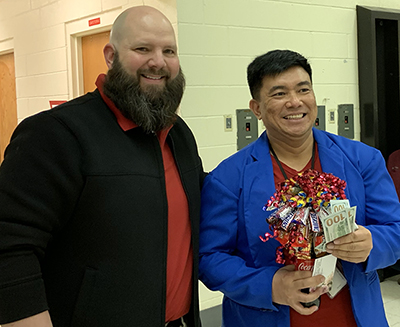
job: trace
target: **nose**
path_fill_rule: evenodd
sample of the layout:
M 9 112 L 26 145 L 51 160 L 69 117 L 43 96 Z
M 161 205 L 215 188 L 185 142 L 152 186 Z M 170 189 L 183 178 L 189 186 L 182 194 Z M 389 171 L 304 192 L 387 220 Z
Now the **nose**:
M 286 103 L 286 107 L 289 108 L 296 108 L 302 105 L 302 101 L 299 96 L 296 92 L 291 92 L 288 96 L 287 102 Z
M 148 62 L 149 67 L 152 68 L 156 69 L 158 70 L 163 68 L 166 66 L 166 62 L 163 54 L 162 51 L 154 51 L 151 56 L 151 57 Z

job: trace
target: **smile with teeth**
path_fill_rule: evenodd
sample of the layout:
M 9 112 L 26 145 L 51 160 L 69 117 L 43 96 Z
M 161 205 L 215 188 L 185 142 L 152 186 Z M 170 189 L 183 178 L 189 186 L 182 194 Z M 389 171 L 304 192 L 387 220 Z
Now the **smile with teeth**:
M 142 76 L 148 79 L 155 80 L 160 80 L 165 77 L 163 76 L 153 76 L 145 75 L 143 74 Z
M 289 115 L 284 117 L 284 119 L 300 119 L 304 117 L 306 115 L 304 114 L 298 114 L 294 115 Z

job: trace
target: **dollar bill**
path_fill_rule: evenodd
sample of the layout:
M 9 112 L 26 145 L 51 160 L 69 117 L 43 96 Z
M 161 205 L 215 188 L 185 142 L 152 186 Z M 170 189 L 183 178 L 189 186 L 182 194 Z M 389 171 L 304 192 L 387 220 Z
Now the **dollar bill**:
M 332 213 L 332 214 L 336 212 L 341 211 L 347 208 L 350 208 L 350 204 L 348 199 L 343 199 L 345 200 L 332 200 L 328 203 L 330 203 L 330 213 Z
M 334 240 L 338 238 L 346 235 L 352 232 L 357 229 L 355 222 L 356 210 L 356 206 L 349 208 L 345 208 L 341 210 L 334 212 L 329 215 L 320 217 L 323 226 L 325 239 L 326 243 L 332 242 Z
M 350 204 L 348 199 L 343 199 L 345 200 L 331 200 L 330 203 L 330 212 L 333 213 L 343 210 L 346 208 L 350 208 Z M 353 226 L 353 230 L 357 230 L 358 228 L 358 227 L 356 223 L 354 219 Z

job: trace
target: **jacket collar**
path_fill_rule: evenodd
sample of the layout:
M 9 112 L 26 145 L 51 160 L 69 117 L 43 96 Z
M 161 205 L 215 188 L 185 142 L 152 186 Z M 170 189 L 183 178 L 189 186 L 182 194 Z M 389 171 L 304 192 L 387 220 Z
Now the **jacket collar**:
M 339 147 L 332 140 L 329 133 L 313 128 L 313 135 L 318 145 L 318 152 L 323 172 L 330 173 L 343 180 L 347 181 L 346 173 L 344 169 L 343 153 Z M 269 151 L 268 138 L 265 130 L 255 142 L 251 150 L 250 154 L 253 158 L 254 161 L 258 161 L 263 164 L 270 164 L 272 168 L 272 165 Z M 349 194 L 349 185 L 347 185 L 345 191 L 347 197 Z

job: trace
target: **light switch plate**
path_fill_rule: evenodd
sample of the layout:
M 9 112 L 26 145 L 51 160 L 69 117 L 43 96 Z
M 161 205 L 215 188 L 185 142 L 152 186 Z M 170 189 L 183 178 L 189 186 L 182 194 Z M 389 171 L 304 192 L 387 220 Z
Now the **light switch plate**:
M 224 129 L 227 133 L 227 131 L 232 131 L 232 115 L 224 115 Z
M 333 109 L 329 110 L 328 111 L 328 121 L 330 124 L 334 124 L 335 122 L 335 110 L 331 110 Z

